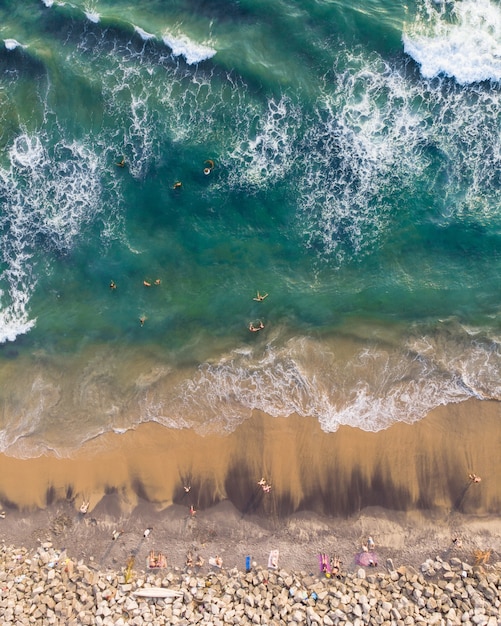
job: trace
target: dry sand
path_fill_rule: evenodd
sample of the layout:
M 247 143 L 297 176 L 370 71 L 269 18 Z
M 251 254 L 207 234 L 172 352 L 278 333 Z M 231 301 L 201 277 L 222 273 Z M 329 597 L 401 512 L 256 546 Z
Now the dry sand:
M 142 563 L 151 548 L 167 553 L 169 565 L 182 567 L 188 548 L 206 557 L 222 554 L 226 566 L 243 566 L 246 553 L 264 565 L 270 548 L 279 547 L 284 568 L 315 570 L 319 550 L 341 555 L 346 567 L 353 567 L 353 556 L 370 534 L 374 537 L 382 564 L 389 555 L 398 563 L 418 565 L 429 556 L 449 554 L 452 550 L 470 561 L 474 548 L 501 550 L 501 523 L 498 517 L 501 492 L 501 416 L 499 403 L 472 401 L 440 408 L 415 425 L 398 424 L 380 433 L 367 433 L 346 427 L 333 434 L 323 433 L 315 420 L 296 417 L 282 419 L 256 414 L 230 436 L 200 436 L 189 430 L 172 431 L 155 424 L 145 424 L 126 434 L 105 436 L 86 445 L 74 459 L 59 459 L 48 456 L 26 460 L 0 456 L 0 499 L 7 515 L 0 522 L 0 538 L 9 543 L 30 547 L 51 539 L 77 558 L 90 559 L 103 566 L 123 566 L 131 553 Z M 273 485 L 270 493 L 265 495 L 256 482 L 263 476 Z M 87 515 L 77 513 L 82 500 L 91 501 Z M 114 529 L 125 530 L 119 541 L 110 540 Z M 483 481 L 473 485 L 467 478 L 474 471 Z M 154 527 L 149 538 L 142 537 L 145 527 Z M 452 545 L 454 537 L 461 537 L 462 549 Z M 193 518 L 189 513 L 190 504 L 198 511 Z M 189 494 L 182 487 L 190 485 Z

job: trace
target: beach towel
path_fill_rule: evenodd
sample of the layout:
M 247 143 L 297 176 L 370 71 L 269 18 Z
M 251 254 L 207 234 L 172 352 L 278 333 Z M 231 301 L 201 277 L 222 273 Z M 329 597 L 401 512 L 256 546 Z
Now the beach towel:
M 331 568 L 329 559 L 328 555 L 324 553 L 320 553 L 319 556 L 319 562 L 320 572 L 326 574 L 331 574 Z
M 278 569 L 279 550 L 277 549 L 276 549 L 271 551 L 269 556 L 268 563 L 268 568 L 273 569 Z
M 247 573 L 251 571 L 251 556 L 246 556 L 245 563 L 245 568 Z

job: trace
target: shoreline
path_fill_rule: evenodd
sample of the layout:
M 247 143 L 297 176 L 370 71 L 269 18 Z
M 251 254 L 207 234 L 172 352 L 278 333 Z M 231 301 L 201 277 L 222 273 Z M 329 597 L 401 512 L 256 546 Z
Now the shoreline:
M 0 507 L 29 512 L 60 501 L 71 501 L 77 510 L 83 500 L 90 502 L 89 513 L 109 493 L 120 493 L 119 508 L 130 512 L 140 500 L 150 501 L 160 510 L 173 504 L 192 505 L 201 511 L 227 499 L 242 513 L 285 518 L 296 512 L 309 511 L 326 516 L 349 517 L 367 507 L 377 506 L 396 511 L 447 511 L 483 515 L 498 512 L 501 499 L 501 485 L 497 479 L 501 472 L 501 403 L 470 400 L 463 403 L 440 407 L 415 424 L 396 423 L 386 430 L 374 433 L 343 426 L 336 433 L 324 433 L 315 419 L 295 416 L 277 419 L 257 412 L 229 435 L 199 435 L 191 430 L 171 430 L 154 423 L 147 423 L 123 434 L 108 434 L 86 444 L 71 459 L 47 456 L 23 460 L 0 454 Z M 256 483 L 263 477 L 272 485 L 271 493 L 264 494 Z M 471 472 L 483 478 L 481 484 L 472 484 L 467 478 Z M 183 488 L 190 485 L 189 495 Z
M 499 515 L 499 446 L 501 434 L 500 405 L 496 402 L 472 402 L 438 409 L 416 425 L 399 424 L 378 433 L 367 433 L 346 428 L 331 434 L 323 433 L 316 422 L 295 417 L 279 419 L 256 415 L 229 437 L 200 436 L 190 431 L 170 431 L 151 423 L 132 432 L 103 438 L 86 447 L 73 460 L 48 457 L 24 460 L 0 456 L 2 504 L 7 515 L 0 522 L 0 537 L 4 543 L 34 549 L 48 540 L 65 547 L 69 557 L 116 569 L 124 566 L 132 553 L 142 567 L 151 548 L 165 552 L 169 567 L 183 569 L 188 549 L 206 559 L 221 554 L 225 567 L 242 569 L 249 553 L 264 568 L 271 549 L 280 549 L 280 565 L 288 570 L 317 572 L 319 551 L 339 555 L 349 573 L 357 569 L 353 558 L 370 535 L 375 539 L 380 563 L 377 572 L 390 557 L 396 565 L 419 567 L 427 558 L 458 558 L 471 563 L 474 550 L 493 550 L 492 563 L 501 559 L 501 519 Z M 264 494 L 256 482 L 264 475 L 273 484 L 270 494 Z M 87 515 L 78 512 L 82 500 L 91 501 Z M 483 477 L 478 485 L 468 480 L 469 471 Z M 111 538 L 116 529 L 125 531 L 116 542 Z M 145 528 L 152 528 L 151 535 L 143 538 Z M 191 488 L 187 495 L 182 487 L 188 482 Z M 197 514 L 190 515 L 189 506 L 193 505 Z

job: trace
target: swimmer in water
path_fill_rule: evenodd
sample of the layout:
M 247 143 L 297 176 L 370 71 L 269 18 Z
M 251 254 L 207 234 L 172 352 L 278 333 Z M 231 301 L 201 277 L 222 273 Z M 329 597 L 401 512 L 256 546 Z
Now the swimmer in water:
M 204 173 L 205 175 L 209 175 L 214 168 L 214 161 L 210 159 L 209 159 L 205 161 L 204 165 L 205 165 L 204 169 Z
M 252 332 L 257 332 L 264 328 L 264 325 L 262 321 L 259 321 L 259 325 L 257 326 L 253 326 L 255 325 L 251 322 L 249 325 L 249 330 Z

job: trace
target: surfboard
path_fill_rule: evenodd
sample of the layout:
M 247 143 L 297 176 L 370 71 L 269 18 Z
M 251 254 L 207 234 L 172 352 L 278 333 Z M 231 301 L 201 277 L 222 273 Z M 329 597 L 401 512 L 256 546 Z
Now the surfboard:
M 140 597 L 153 598 L 168 598 L 181 597 L 184 595 L 183 592 L 165 588 L 155 587 L 151 587 L 149 588 L 144 588 L 138 589 L 133 592 L 133 595 Z

